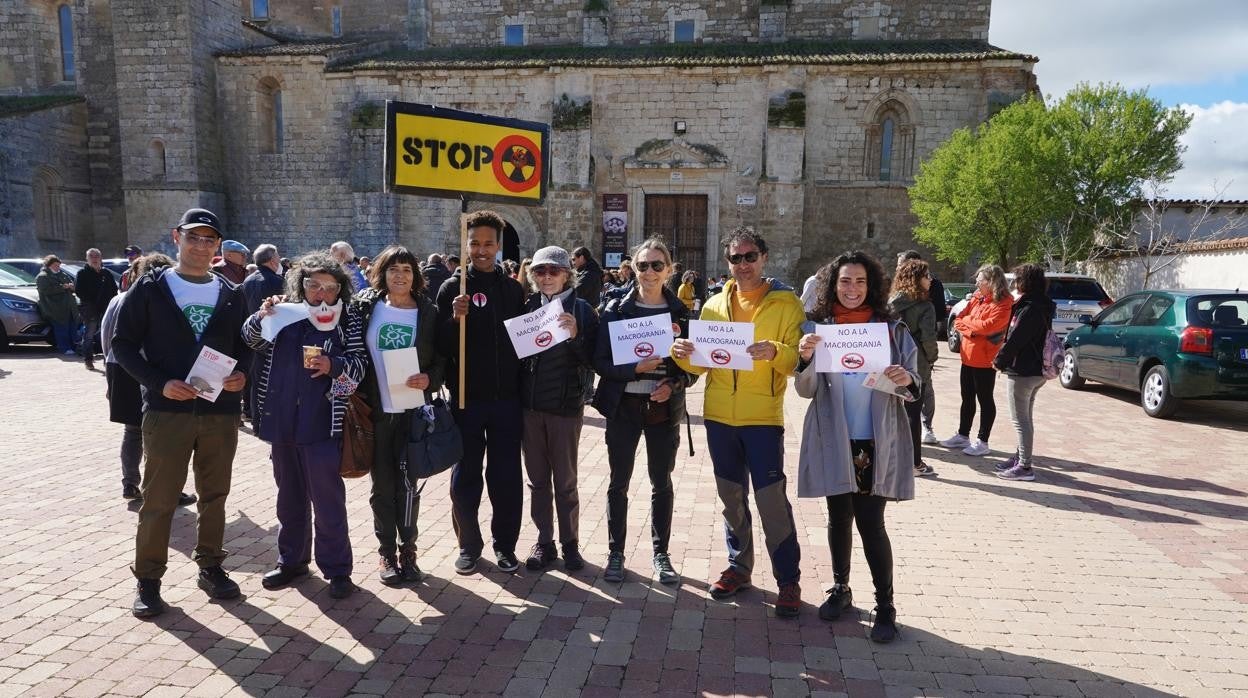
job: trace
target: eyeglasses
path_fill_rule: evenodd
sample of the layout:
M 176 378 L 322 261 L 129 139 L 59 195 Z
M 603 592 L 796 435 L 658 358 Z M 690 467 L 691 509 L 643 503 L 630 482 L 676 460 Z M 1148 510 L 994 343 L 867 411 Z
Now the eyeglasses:
M 662 272 L 667 266 L 665 261 L 659 260 L 653 261 L 638 261 L 633 263 L 633 268 L 640 272 L 645 272 L 652 269 L 656 272 Z
M 735 265 L 745 262 L 750 264 L 757 262 L 760 256 L 760 252 L 756 251 L 751 251 L 740 254 L 730 254 L 726 257 L 730 264 Z
M 558 276 L 563 270 L 562 268 L 555 266 L 540 266 L 536 267 L 531 267 L 530 272 L 535 276 Z
M 186 232 L 182 232 L 183 239 L 190 244 L 205 247 L 214 247 L 218 244 L 219 238 L 211 236 L 204 236 Z
M 341 285 L 336 282 L 322 282 L 309 278 L 305 278 L 302 283 L 304 290 L 310 292 L 325 292 L 335 296 L 339 292 Z

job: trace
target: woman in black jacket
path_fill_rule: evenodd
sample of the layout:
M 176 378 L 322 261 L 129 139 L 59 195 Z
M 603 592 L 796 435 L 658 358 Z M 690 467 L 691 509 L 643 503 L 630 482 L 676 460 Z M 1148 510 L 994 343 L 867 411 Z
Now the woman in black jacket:
M 994 367 L 1006 375 L 1007 397 L 1012 421 L 1018 435 L 1017 451 L 1011 458 L 995 466 L 999 478 L 1011 480 L 1030 481 L 1035 479 L 1032 469 L 1033 423 L 1033 412 L 1036 395 L 1047 379 L 1043 376 L 1043 350 L 1056 306 L 1046 294 L 1046 281 L 1044 267 L 1034 264 L 1023 264 L 1014 269 L 1015 287 L 1020 296 L 1012 308 L 1010 322 L 1002 345 L 994 361 Z
M 521 281 L 536 291 L 529 296 L 524 308 L 526 315 L 550 303 L 561 303 L 563 311 L 558 324 L 570 333 L 571 337 L 521 361 L 520 390 L 523 409 L 523 453 L 531 494 L 531 516 L 538 531 L 538 540 L 525 564 L 529 570 L 542 570 L 558 558 L 554 541 L 554 513 L 558 511 L 559 535 L 566 570 L 575 571 L 585 566 L 578 549 L 579 499 L 577 488 L 578 447 L 585 405 L 593 387 L 592 358 L 598 323 L 597 315 L 589 303 L 575 295 L 569 253 L 560 247 L 550 245 L 536 252 Z
M 406 445 L 413 411 L 393 404 L 383 358 L 385 351 L 416 347 L 420 371 L 401 381 L 407 388 L 423 390 L 426 404 L 442 386 L 445 361 L 435 348 L 438 310 L 423 292 L 423 281 L 416 257 L 403 246 L 390 246 L 375 257 L 368 274 L 370 288 L 358 292 L 348 308 L 347 324 L 361 323 L 369 358 L 364 380 L 358 390 L 371 405 L 374 428 L 374 455 L 370 504 L 373 511 L 374 532 L 379 542 L 379 578 L 383 584 L 394 586 L 407 581 L 419 581 L 422 575 L 416 561 L 417 516 L 420 501 L 415 486 L 399 462 Z
M 671 477 L 680 440 L 680 423 L 685 417 L 685 390 L 696 378 L 680 369 L 670 357 L 651 356 L 643 361 L 618 365 L 613 364 L 609 328 L 609 322 L 668 313 L 679 328 L 681 337 L 687 336 L 688 309 L 664 284 L 673 271 L 670 253 L 661 241 L 649 238 L 636 249 L 632 258 L 638 286 L 621 299 L 611 301 L 601 318 L 594 356 L 594 368 L 602 378 L 592 404 L 607 419 L 606 436 L 610 474 L 608 493 L 609 554 L 603 580 L 616 583 L 624 580 L 624 551 L 629 487 L 638 443 L 644 433 L 646 441 L 648 471 L 652 487 L 652 522 L 653 564 L 662 584 L 676 584 L 680 579 L 670 560 L 668 548 L 674 500 Z

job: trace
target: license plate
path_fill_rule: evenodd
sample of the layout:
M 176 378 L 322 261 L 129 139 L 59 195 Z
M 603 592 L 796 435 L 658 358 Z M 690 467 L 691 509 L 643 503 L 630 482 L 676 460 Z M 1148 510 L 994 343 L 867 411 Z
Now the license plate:
M 1059 319 L 1074 320 L 1078 319 L 1079 315 L 1078 311 L 1060 311 L 1056 314 Z

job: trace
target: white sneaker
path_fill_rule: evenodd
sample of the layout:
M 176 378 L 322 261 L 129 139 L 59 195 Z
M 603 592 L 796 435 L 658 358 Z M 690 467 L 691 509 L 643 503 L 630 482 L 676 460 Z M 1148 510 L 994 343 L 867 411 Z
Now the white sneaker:
M 939 442 L 940 445 L 949 448 L 963 448 L 968 447 L 971 443 L 968 437 L 959 433 L 947 439 Z
M 971 445 L 963 449 L 962 452 L 967 455 L 974 456 L 981 456 L 988 455 L 991 451 L 987 443 L 977 438 Z
M 937 444 L 941 442 L 931 429 L 924 427 L 923 430 L 921 440 L 923 444 Z

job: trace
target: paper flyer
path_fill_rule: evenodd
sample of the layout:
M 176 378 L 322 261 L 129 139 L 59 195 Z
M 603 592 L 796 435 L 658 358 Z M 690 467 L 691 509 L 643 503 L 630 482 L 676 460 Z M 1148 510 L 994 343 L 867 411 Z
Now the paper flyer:
M 644 317 L 608 322 L 608 329 L 611 345 L 613 365 L 623 365 L 636 363 L 654 356 L 667 357 L 675 338 L 670 313 L 664 313 Z
M 863 381 L 863 386 L 892 395 L 900 397 L 907 402 L 913 402 L 915 399 L 908 387 L 898 385 L 881 372 L 870 372 Z
M 198 397 L 214 403 L 223 389 L 224 380 L 234 371 L 237 360 L 204 345 L 185 380 L 189 384 L 197 391 Z
M 690 358 L 690 363 L 697 366 L 753 371 L 755 362 L 746 351 L 747 347 L 754 343 L 754 324 L 747 322 L 720 322 L 691 320 L 689 324 L 689 337 L 694 345 L 694 351 Z
M 406 382 L 408 377 L 421 372 L 417 347 L 381 351 L 387 383 L 384 389 L 388 390 L 391 406 L 396 409 L 406 410 L 425 405 L 424 391 L 407 387 Z
M 555 301 L 546 304 L 536 311 L 503 321 L 519 359 L 523 359 L 541 352 L 571 338 L 570 332 L 559 326 L 558 321 L 563 312 L 563 302 Z
M 891 354 L 888 323 L 847 324 L 816 325 L 815 332 L 822 340 L 816 348 L 814 356 L 815 370 L 819 372 L 848 373 L 879 372 L 891 364 Z

